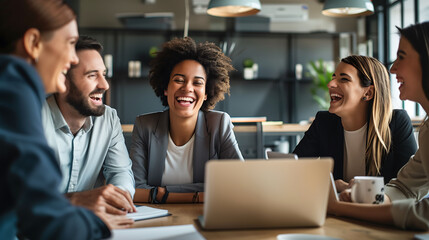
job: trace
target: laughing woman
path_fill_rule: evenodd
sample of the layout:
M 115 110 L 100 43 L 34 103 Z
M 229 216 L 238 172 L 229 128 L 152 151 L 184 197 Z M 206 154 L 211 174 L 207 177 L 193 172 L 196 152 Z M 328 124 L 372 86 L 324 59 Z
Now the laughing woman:
M 229 93 L 229 72 L 233 69 L 230 59 L 224 55 L 218 47 L 212 43 L 204 43 L 196 44 L 190 37 L 181 39 L 174 39 L 166 43 L 151 64 L 150 83 L 164 106 L 168 107 L 165 111 L 138 116 L 135 123 L 133 133 L 133 139 L 130 152 L 136 184 L 135 202 L 171 203 L 176 202 L 203 202 L 205 163 L 211 159 L 243 159 L 236 140 L 230 118 L 227 113 L 212 110 L 218 101 L 223 100 L 225 93 Z
M 419 129 L 419 148 L 415 155 L 411 157 L 409 161 L 399 172 L 397 178 L 389 182 L 386 187 L 387 203 L 380 205 L 340 202 L 330 199 L 328 207 L 328 212 L 332 214 L 385 224 L 390 224 L 402 228 L 410 229 L 429 230 L 429 199 L 427 195 L 429 191 L 429 149 L 427 148 L 429 141 L 429 122 L 427 117 Z M 427 113 L 429 113 L 429 22 L 425 22 L 400 29 L 401 36 L 396 59 L 391 69 L 391 73 L 396 74 L 397 81 L 402 83 L 400 89 L 400 99 L 414 101 L 420 104 Z
M 92 212 L 87 209 L 71 205 L 58 190 L 61 179 L 61 173 L 54 153 L 47 143 L 43 130 L 41 115 L 42 106 L 47 93 L 62 92 L 66 91 L 64 72 L 79 61 L 75 51 L 75 44 L 79 36 L 75 13 L 61 0 L 0 0 L 0 160 L 1 164 L 0 173 L 0 240 L 17 239 L 18 232 L 21 239 L 104 239 L 111 236 L 109 228 L 121 228 L 129 226 L 134 222 L 124 216 L 116 216 L 109 214 L 101 207 Z
M 341 60 L 334 73 L 328 85 L 331 98 L 329 112 L 318 112 L 314 121 L 309 129 L 294 151 L 300 157 L 332 157 L 334 161 L 334 176 L 337 189 L 340 193 L 350 187 L 350 181 L 355 176 L 383 176 L 386 183 L 396 176 L 399 170 L 417 150 L 410 118 L 404 110 L 392 110 L 391 104 L 389 75 L 382 63 L 371 57 L 353 55 Z M 341 194 L 342 200 L 348 200 L 348 194 Z

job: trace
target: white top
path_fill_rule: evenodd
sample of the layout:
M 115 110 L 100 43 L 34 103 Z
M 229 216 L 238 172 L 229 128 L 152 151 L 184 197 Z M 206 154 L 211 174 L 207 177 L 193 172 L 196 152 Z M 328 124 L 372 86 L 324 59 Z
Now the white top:
M 169 140 L 168 144 L 164 170 L 161 183 L 162 186 L 184 184 L 188 184 L 193 183 L 193 168 L 192 164 L 193 158 L 193 151 L 195 135 L 193 135 L 189 141 L 185 145 L 181 146 L 176 146 L 169 133 Z
M 366 145 L 367 127 L 367 123 L 362 127 L 355 131 L 348 131 L 344 130 L 344 142 L 345 140 L 344 149 L 344 180 L 348 182 L 356 176 L 365 176 L 365 155 Z

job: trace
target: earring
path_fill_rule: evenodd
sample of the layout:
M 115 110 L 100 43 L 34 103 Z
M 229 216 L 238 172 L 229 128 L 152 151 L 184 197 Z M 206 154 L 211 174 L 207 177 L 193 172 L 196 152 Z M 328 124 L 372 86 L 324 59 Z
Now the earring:
M 34 57 L 33 60 L 34 65 L 36 65 L 39 61 L 39 57 Z
M 367 97 L 363 97 L 362 100 L 365 101 L 367 100 Z

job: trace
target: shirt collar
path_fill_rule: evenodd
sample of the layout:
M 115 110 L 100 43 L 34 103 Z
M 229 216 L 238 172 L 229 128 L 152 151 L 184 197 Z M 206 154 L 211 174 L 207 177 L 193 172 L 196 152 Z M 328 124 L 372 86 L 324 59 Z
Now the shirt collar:
M 64 129 L 68 131 L 69 132 L 71 132 L 69 127 L 62 114 L 56 102 L 55 96 L 51 95 L 46 100 L 50 109 L 52 117 L 55 130 L 60 129 Z M 85 132 L 89 132 L 93 125 L 93 121 L 92 117 L 87 117 L 85 122 L 81 129 Z

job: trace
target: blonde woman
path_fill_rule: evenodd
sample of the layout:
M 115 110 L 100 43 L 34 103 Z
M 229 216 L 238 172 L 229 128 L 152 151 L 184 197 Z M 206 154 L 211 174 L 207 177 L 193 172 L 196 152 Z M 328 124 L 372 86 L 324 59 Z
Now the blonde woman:
M 426 197 L 429 190 L 429 150 L 425 148 L 429 142 L 429 120 L 426 118 L 419 130 L 419 148 L 414 156 L 412 156 L 407 164 L 398 172 L 398 176 L 387 184 L 385 204 L 378 205 L 370 204 L 361 204 L 335 201 L 334 199 L 330 199 L 328 207 L 328 213 L 340 216 L 349 217 L 383 224 L 387 224 L 406 229 L 416 229 L 429 231 L 429 198 Z M 401 83 L 400 90 L 400 99 L 413 101 L 419 103 L 428 114 L 429 110 L 429 22 L 423 22 L 399 30 L 401 37 L 397 52 L 397 58 L 391 68 L 391 73 L 396 74 L 396 80 Z
M 341 60 L 334 73 L 328 85 L 331 98 L 329 111 L 318 112 L 314 121 L 309 129 L 294 151 L 300 157 L 332 157 L 334 161 L 334 175 L 337 191 L 342 192 L 350 187 L 353 177 L 366 175 L 373 176 L 383 176 L 386 183 L 396 176 L 399 170 L 416 150 L 416 143 L 414 138 L 412 125 L 409 117 L 404 110 L 392 110 L 390 92 L 390 84 L 388 72 L 382 63 L 371 57 L 353 55 Z M 349 200 L 349 194 L 343 194 L 339 197 L 343 200 Z

